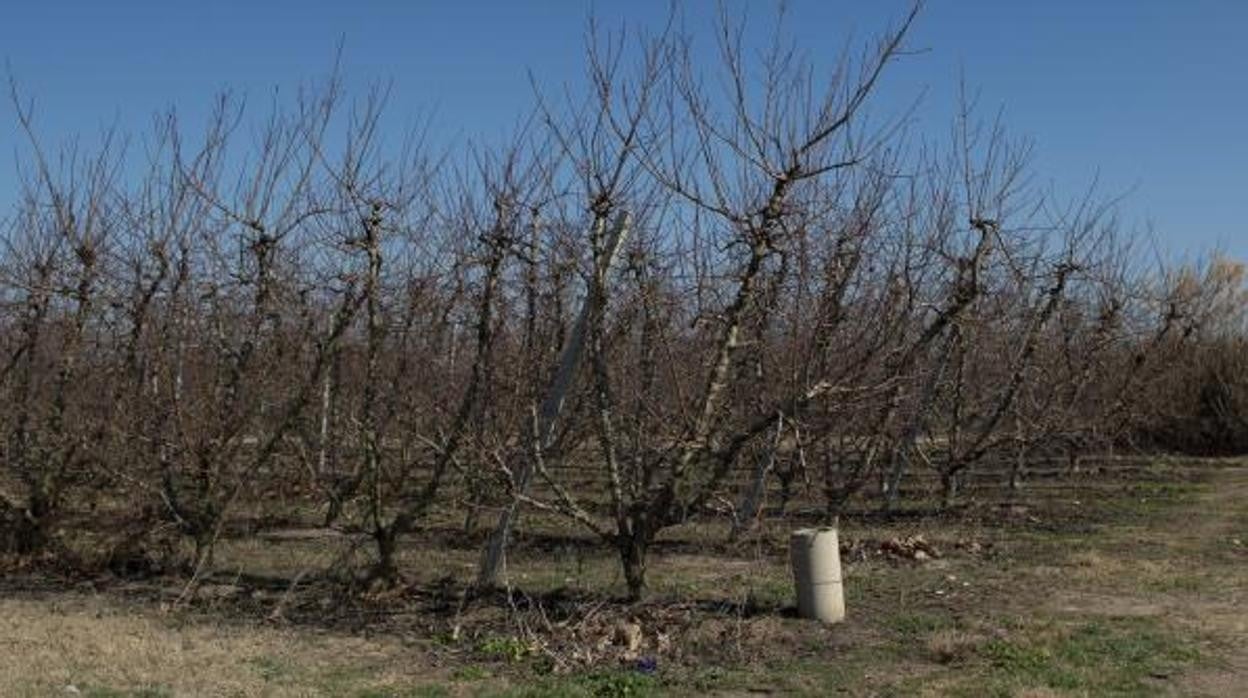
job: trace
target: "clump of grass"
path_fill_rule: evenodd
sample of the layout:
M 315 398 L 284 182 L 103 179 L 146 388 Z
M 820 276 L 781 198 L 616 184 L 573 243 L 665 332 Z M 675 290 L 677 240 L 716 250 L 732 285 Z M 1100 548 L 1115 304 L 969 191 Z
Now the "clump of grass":
M 591 674 L 582 679 L 582 684 L 594 698 L 631 698 L 652 695 L 657 692 L 658 684 L 654 677 L 634 672 L 616 671 Z
M 278 658 L 266 655 L 249 658 L 246 662 L 265 682 L 279 682 L 293 673 L 293 668 L 289 663 Z
M 973 657 L 983 641 L 982 637 L 958 630 L 940 630 L 932 634 L 925 640 L 925 648 L 930 658 L 941 664 L 960 664 Z
M 1102 695 L 1137 695 L 1151 693 L 1157 688 L 1148 682 L 1149 677 L 1164 677 L 1200 657 L 1195 649 L 1164 628 L 1154 619 L 1137 618 L 1101 621 L 1084 624 L 1062 633 L 1017 639 L 992 639 L 979 646 L 975 652 L 990 663 L 989 678 L 993 685 L 1053 689 Z
M 1036 645 L 1023 641 L 1014 641 L 1002 639 L 996 639 L 986 642 L 979 650 L 979 654 L 988 660 L 991 664 L 995 678 L 1016 680 L 1024 684 L 1037 684 L 1049 687 L 1071 690 L 1081 688 L 1079 678 L 1071 673 L 1067 667 L 1055 660 L 1050 647 L 1043 645 Z
M 488 670 L 483 667 L 475 665 L 466 665 L 455 670 L 452 674 L 452 678 L 458 681 L 464 681 L 468 682 L 479 681 L 490 678 L 491 674 Z
M 487 694 L 495 698 L 642 698 L 659 694 L 661 684 L 655 676 L 624 670 L 613 670 L 561 677 L 549 677 L 533 684 L 509 689 L 497 694 Z
M 915 639 L 938 631 L 949 630 L 956 626 L 955 620 L 948 616 L 925 612 L 908 612 L 894 615 L 888 619 L 887 626 L 896 633 L 904 638 Z
M 533 654 L 533 648 L 529 642 L 514 636 L 491 636 L 481 641 L 478 646 L 478 651 L 491 658 L 503 659 L 509 662 L 516 663 Z

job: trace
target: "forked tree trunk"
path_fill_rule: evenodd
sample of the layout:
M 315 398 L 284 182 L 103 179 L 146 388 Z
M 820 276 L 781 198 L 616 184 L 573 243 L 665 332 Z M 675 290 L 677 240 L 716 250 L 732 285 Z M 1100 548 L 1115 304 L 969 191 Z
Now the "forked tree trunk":
M 644 535 L 634 533 L 631 535 L 621 534 L 617 540 L 617 546 L 625 576 L 629 601 L 641 601 L 645 594 L 646 586 L 647 559 L 649 542 Z
M 549 447 L 556 423 L 563 409 L 565 401 L 585 349 L 587 328 L 593 300 L 587 293 L 577 322 L 561 356 L 554 380 L 539 410 L 536 438 L 540 452 L 546 452 Z M 519 495 L 525 494 L 535 465 L 527 460 L 519 467 L 514 479 L 515 497 L 504 509 L 482 552 L 477 581 L 478 588 L 488 588 L 495 585 L 505 558 L 505 551 L 512 527 L 519 512 Z M 628 236 L 630 217 L 627 212 L 621 212 L 617 217 L 607 241 L 603 278 L 608 277 L 619 252 Z

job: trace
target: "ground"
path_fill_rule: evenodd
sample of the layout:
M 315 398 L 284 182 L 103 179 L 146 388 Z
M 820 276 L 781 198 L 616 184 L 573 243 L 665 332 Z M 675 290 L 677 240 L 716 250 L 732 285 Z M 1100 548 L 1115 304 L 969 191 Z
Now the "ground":
M 341 547 L 312 532 L 280 531 L 223 542 L 218 574 L 194 594 L 166 579 L 48 579 L 48 572 L 11 572 L 0 584 L 0 694 L 7 696 L 444 696 L 826 695 L 1081 696 L 1121 695 L 1248 696 L 1248 464 L 1233 461 L 1156 460 L 1119 471 L 1035 478 L 1018 501 L 982 494 L 951 513 L 913 507 L 890 517 L 863 515 L 842 522 L 849 620 L 832 628 L 793 618 L 784 543 L 792 519 L 771 521 L 745 543 L 725 544 L 723 527 L 711 524 L 675 531 L 660 548 L 652 570 L 653 599 L 637 606 L 616 599 L 620 583 L 612 558 L 584 541 L 534 520 L 512 556 L 509 592 L 464 604 L 463 592 L 478 540 L 435 529 L 409 543 L 404 569 L 417 570 L 402 589 L 344 596 L 311 580 L 289 595 L 265 579 L 286 578 L 332 558 Z M 261 560 L 269 576 L 254 573 Z

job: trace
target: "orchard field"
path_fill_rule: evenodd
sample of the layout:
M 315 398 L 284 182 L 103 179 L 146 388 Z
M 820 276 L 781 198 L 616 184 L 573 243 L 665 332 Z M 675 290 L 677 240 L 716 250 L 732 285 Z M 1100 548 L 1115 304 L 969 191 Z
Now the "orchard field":
M 1244 263 L 1222 254 L 1172 261 L 1119 220 L 1118 200 L 1096 189 L 1043 186 L 1029 140 L 1012 136 L 1001 113 L 987 120 L 965 84 L 941 138 L 912 132 L 915 112 L 874 108 L 895 63 L 918 56 L 908 41 L 919 3 L 871 41 L 850 48 L 834 66 L 812 61 L 782 33 L 754 46 L 733 17 L 721 17 L 712 51 L 697 50 L 675 21 L 653 32 L 587 31 L 584 83 L 536 99 L 506 138 L 455 145 L 392 128 L 385 86 L 350 95 L 336 72 L 260 106 L 228 91 L 188 124 L 170 109 L 145 132 L 51 146 L 16 78 L 9 85 L 22 143 L 20 199 L 0 227 L 0 695 L 639 695 L 648 693 L 918 695 L 1235 695 L 1247 692 L 1243 603 L 1248 577 L 1248 277 Z M 795 528 L 840 526 L 850 620 L 829 628 L 795 617 L 786 543 Z

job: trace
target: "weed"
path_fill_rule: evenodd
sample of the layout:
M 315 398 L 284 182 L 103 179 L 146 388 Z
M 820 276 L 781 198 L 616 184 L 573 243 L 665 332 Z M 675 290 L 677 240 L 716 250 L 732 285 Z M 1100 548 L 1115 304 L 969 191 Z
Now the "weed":
M 533 653 L 533 648 L 529 642 L 514 636 L 493 636 L 483 640 L 478 646 L 478 652 L 493 658 L 503 659 L 513 663 L 518 662 L 529 656 Z
M 916 638 L 943 630 L 948 630 L 956 627 L 956 622 L 951 617 L 922 612 L 913 612 L 894 615 L 887 620 L 888 627 L 898 634 L 908 638 Z
M 474 665 L 469 665 L 456 669 L 453 673 L 451 677 L 458 681 L 479 681 L 489 678 L 491 675 L 489 671 L 482 667 Z
M 658 686 L 654 677 L 634 672 L 616 671 L 591 674 L 582 679 L 582 683 L 594 698 L 634 698 L 653 694 Z
M 293 669 L 288 662 L 268 655 L 249 658 L 246 663 L 266 682 L 279 682 L 293 674 Z

